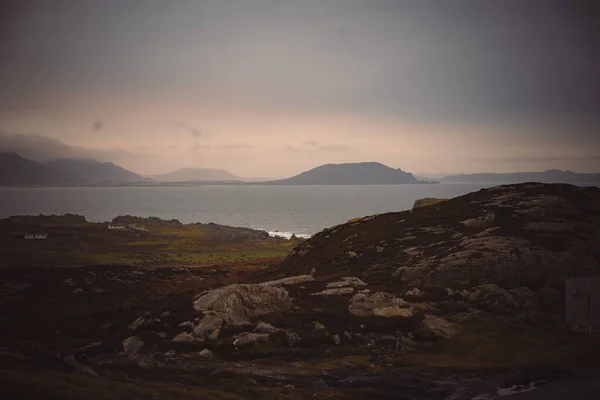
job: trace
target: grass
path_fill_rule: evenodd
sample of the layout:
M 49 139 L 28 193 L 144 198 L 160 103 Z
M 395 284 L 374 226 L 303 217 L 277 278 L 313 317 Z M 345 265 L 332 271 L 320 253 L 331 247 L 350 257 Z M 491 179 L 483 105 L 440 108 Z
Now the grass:
M 559 332 L 550 328 L 546 329 L 542 326 L 532 326 L 524 322 L 489 314 L 481 314 L 459 324 L 460 331 L 457 336 L 434 344 L 428 351 L 406 356 L 405 361 L 414 364 L 430 367 L 454 367 L 463 368 L 544 366 L 566 368 L 581 365 L 587 360 L 591 363 L 600 356 L 600 344 L 596 338 L 581 337 L 565 330 Z
M 190 386 L 169 382 L 162 382 L 154 380 L 133 381 L 129 380 L 111 380 L 79 374 L 27 367 L 12 370 L 0 369 L 0 384 L 3 394 L 2 399 L 78 400 L 82 399 L 91 400 L 115 400 L 119 399 L 138 400 L 144 400 L 158 398 L 196 399 L 203 400 L 217 399 L 228 400 L 238 400 L 244 397 L 215 390 L 200 386 Z
M 133 265 L 181 263 L 193 265 L 213 265 L 264 261 L 279 262 L 295 247 L 293 242 L 280 240 L 254 241 L 246 239 L 253 231 L 240 228 L 214 227 L 203 225 L 189 225 L 157 224 L 148 226 L 150 230 L 142 233 L 130 230 L 116 231 L 107 229 L 105 224 L 87 223 L 72 218 L 44 220 L 39 218 L 39 225 L 49 236 L 48 240 L 38 241 L 12 238 L 12 232 L 26 231 L 36 221 L 36 217 L 26 218 L 27 226 L 20 220 L 0 220 L 0 259 L 8 266 L 43 264 L 72 266 L 91 265 Z M 230 232 L 234 238 L 230 238 Z

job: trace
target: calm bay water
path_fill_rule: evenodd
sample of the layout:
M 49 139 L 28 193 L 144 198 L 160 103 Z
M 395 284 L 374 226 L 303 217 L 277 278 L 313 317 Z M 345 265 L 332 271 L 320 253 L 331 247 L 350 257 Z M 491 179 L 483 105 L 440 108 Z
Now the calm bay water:
M 381 213 L 411 209 L 415 199 L 427 197 L 454 197 L 494 185 L 468 184 L 436 184 L 430 185 L 333 186 L 207 186 L 185 187 L 96 187 L 0 188 L 0 218 L 17 215 L 60 214 L 70 213 L 84 215 L 88 221 L 100 222 L 107 221 L 119 215 L 133 215 L 143 217 L 155 216 L 164 219 L 177 219 L 184 223 L 200 222 L 204 223 L 213 222 L 221 224 L 307 235 L 316 233 L 323 229 L 346 221 L 352 218 Z

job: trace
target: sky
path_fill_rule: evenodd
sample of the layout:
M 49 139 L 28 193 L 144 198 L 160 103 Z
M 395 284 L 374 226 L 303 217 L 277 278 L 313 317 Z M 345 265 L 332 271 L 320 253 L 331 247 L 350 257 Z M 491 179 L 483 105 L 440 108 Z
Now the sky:
M 593 1 L 515 0 L 490 1 L 474 0 L 93 0 L 4 0 L 0 4 L 0 151 L 20 150 L 38 158 L 86 156 L 113 162 L 142 174 L 157 174 L 185 167 L 224 168 L 241 177 L 286 177 L 325 163 L 376 161 L 422 175 L 479 172 L 539 171 L 552 168 L 600 173 L 600 15 Z

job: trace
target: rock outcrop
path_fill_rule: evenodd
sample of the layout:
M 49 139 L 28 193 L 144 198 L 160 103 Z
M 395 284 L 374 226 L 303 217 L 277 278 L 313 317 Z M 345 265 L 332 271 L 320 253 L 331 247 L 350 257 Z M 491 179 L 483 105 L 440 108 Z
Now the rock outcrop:
M 399 298 L 391 294 L 383 292 L 370 293 L 361 293 L 357 294 L 350 300 L 350 304 L 348 309 L 351 314 L 358 316 L 402 317 L 410 317 L 414 314 L 406 302 Z
M 566 278 L 586 274 L 600 274 L 600 208 L 600 190 L 596 187 L 579 187 L 561 184 L 544 184 L 529 183 L 494 187 L 438 203 L 433 207 L 420 207 L 407 212 L 389 213 L 363 218 L 322 231 L 306 241 L 282 263 L 281 267 L 291 275 L 308 272 L 308 266 L 316 268 L 320 275 L 335 274 L 352 274 L 369 285 L 381 283 L 388 285 L 390 292 L 404 293 L 415 288 L 428 294 L 447 289 L 454 293 L 469 292 L 469 303 L 496 312 L 512 312 L 517 309 L 540 308 L 561 312 L 561 293 Z
M 256 284 L 236 284 L 212 290 L 200 296 L 193 304 L 195 311 L 202 312 L 220 318 L 223 322 L 229 325 L 241 325 L 249 323 L 251 317 L 266 315 L 273 313 L 290 309 L 292 305 L 292 300 L 287 291 L 283 288 L 272 285 Z M 217 323 L 215 319 L 215 324 L 211 323 L 211 327 L 215 327 Z
M 415 333 L 419 337 L 427 339 L 432 339 L 449 338 L 455 335 L 457 331 L 446 319 L 432 315 L 425 315 L 425 316 Z

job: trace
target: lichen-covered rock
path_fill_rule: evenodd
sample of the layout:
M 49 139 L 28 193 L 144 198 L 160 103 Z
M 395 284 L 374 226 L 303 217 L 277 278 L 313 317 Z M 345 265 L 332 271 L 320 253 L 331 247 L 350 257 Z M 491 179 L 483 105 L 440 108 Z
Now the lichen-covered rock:
M 418 337 L 426 339 L 432 339 L 449 338 L 455 335 L 457 332 L 456 328 L 449 322 L 446 319 L 432 315 L 427 314 L 419 326 L 415 333 Z
M 391 294 L 384 292 L 378 292 L 374 293 L 359 293 L 352 297 L 350 301 L 349 310 L 350 313 L 357 316 L 370 316 L 393 317 L 409 317 L 413 315 L 413 313 L 408 304 L 403 300 Z
M 507 313 L 516 311 L 519 308 L 510 292 L 502 288 L 495 284 L 484 284 L 476 287 L 474 291 L 470 295 L 468 301 L 473 304 L 477 305 L 490 311 L 500 313 Z
M 138 337 L 137 336 L 133 336 L 124 340 L 122 343 L 124 351 L 128 354 L 131 355 L 137 354 L 138 351 L 144 346 L 144 342 Z
M 548 301 L 542 303 L 539 288 L 546 287 L 561 292 L 566 277 L 600 274 L 600 190 L 596 187 L 579 187 L 561 184 L 513 184 L 484 189 L 452 199 L 439 205 L 406 212 L 380 214 L 368 220 L 362 219 L 359 223 L 343 224 L 316 234 L 302 244 L 311 250 L 302 257 L 292 254 L 279 265 L 289 274 L 304 273 L 314 266 L 322 277 L 350 274 L 380 289 L 388 284 L 394 293 L 406 293 L 407 289 L 417 288 L 428 293 L 438 293 L 447 288 L 454 291 L 453 298 L 468 299 L 476 286 L 494 284 L 501 288 L 511 289 L 508 294 L 518 306 L 513 310 L 545 309 L 560 313 L 562 300 L 557 294 L 548 292 Z M 508 299 L 505 305 L 490 301 L 491 306 L 496 309 L 511 308 L 511 303 Z M 528 292 L 512 292 L 520 288 L 529 288 L 534 294 L 533 298 Z M 357 239 L 344 243 L 344 239 L 358 235 Z
M 292 307 L 292 300 L 287 291 L 283 288 L 275 286 L 259 284 L 236 284 L 212 290 L 199 297 L 193 304 L 196 311 L 208 313 L 216 316 L 222 319 L 227 325 L 241 325 L 249 323 L 250 317 L 266 315 L 277 312 L 288 310 Z

